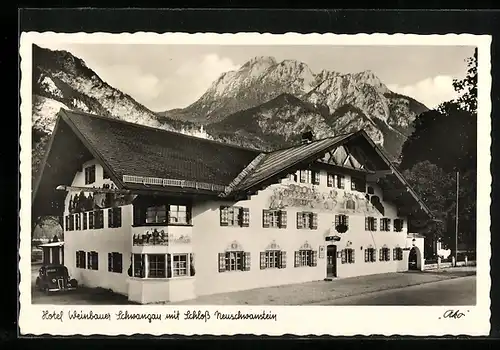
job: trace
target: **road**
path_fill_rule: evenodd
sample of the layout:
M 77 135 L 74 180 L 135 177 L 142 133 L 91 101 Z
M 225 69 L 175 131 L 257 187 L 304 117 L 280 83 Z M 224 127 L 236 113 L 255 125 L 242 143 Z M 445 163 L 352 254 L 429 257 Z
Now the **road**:
M 406 306 L 441 305 L 476 305 L 476 276 L 469 276 L 458 278 L 428 283 L 402 288 L 370 293 L 320 302 L 314 304 L 321 305 L 402 305 Z

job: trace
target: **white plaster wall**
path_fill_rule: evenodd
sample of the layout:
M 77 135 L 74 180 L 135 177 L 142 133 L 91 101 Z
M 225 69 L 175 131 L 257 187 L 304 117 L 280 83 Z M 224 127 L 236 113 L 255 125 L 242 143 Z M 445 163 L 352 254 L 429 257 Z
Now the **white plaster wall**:
M 132 205 L 122 206 L 122 225 L 118 228 L 108 228 L 108 214 L 107 209 L 103 210 L 104 214 L 104 229 L 80 230 L 66 231 L 66 227 L 64 227 L 64 254 L 65 264 L 69 271 L 70 275 L 77 279 L 79 284 L 90 287 L 97 287 L 108 288 L 117 293 L 128 295 L 128 276 L 127 272 L 130 264 L 131 244 L 131 227 L 133 215 Z M 81 250 L 86 252 L 94 251 L 98 252 L 98 270 L 92 270 L 80 268 L 76 268 L 76 251 Z M 122 254 L 123 260 L 123 269 L 122 273 L 108 272 L 108 253 L 117 252 Z M 85 163 L 84 167 L 92 164 L 96 164 L 96 182 L 87 186 L 91 186 L 101 187 L 103 183 L 111 183 L 111 180 L 102 180 L 102 167 L 94 161 Z M 81 171 L 76 174 L 72 184 L 74 186 L 85 186 L 84 179 L 84 172 Z M 65 207 L 65 215 L 67 215 L 70 195 L 75 195 L 71 191 L 66 198 Z M 86 265 L 88 263 L 86 255 Z
M 174 302 L 191 299 L 195 298 L 194 289 L 194 277 L 178 277 L 180 278 L 166 279 L 152 279 L 130 278 L 129 283 L 129 292 L 128 296 L 130 301 L 137 302 L 143 304 L 162 302 Z
M 324 258 L 318 258 L 317 267 L 294 267 L 294 254 L 306 241 L 316 250 L 331 243 L 325 241 L 325 236 L 330 234 L 337 212 L 321 212 L 305 208 L 287 208 L 287 229 L 262 228 L 262 210 L 269 207 L 269 200 L 274 188 L 282 185 L 276 184 L 261 191 L 250 199 L 235 203 L 225 202 L 213 202 L 197 203 L 193 209 L 193 250 L 196 255 L 195 265 L 196 271 L 195 291 L 197 295 L 202 295 L 278 285 L 318 280 L 323 280 L 326 276 L 326 248 Z M 381 199 L 385 209 L 384 217 L 377 210 L 369 216 L 391 218 L 391 232 L 380 232 L 380 222 L 378 222 L 378 232 L 365 232 L 365 213 L 346 213 L 349 217 L 349 230 L 343 234 L 340 242 L 334 242 L 339 250 L 345 248 L 348 241 L 352 242 L 351 248 L 356 249 L 354 264 L 341 264 L 341 259 L 337 258 L 337 269 L 338 277 L 342 277 L 408 270 L 407 258 L 400 261 L 392 261 L 392 249 L 397 246 L 404 248 L 406 243 L 407 231 L 406 217 L 403 232 L 393 232 L 393 219 L 398 218 L 396 208 L 384 202 L 380 188 L 374 184 L 370 184 Z M 222 253 L 234 241 L 238 242 L 246 252 L 251 252 L 251 271 L 218 272 L 218 253 Z M 220 205 L 234 205 L 250 208 L 250 227 L 220 227 Z M 283 269 L 270 269 L 260 270 L 260 254 L 273 239 L 287 254 L 287 267 Z M 309 211 L 318 212 L 318 230 L 296 229 L 296 215 L 297 211 Z M 377 263 L 364 263 L 364 249 L 370 244 L 376 249 Z M 389 262 L 378 262 L 378 250 L 385 244 L 391 249 Z M 326 173 L 322 172 L 320 184 L 315 186 L 321 191 L 330 191 L 326 184 Z M 346 175 L 345 184 L 346 192 L 350 192 L 350 178 Z M 291 180 L 285 179 L 280 182 L 284 185 L 291 183 Z M 305 184 L 298 184 L 302 186 L 314 186 Z

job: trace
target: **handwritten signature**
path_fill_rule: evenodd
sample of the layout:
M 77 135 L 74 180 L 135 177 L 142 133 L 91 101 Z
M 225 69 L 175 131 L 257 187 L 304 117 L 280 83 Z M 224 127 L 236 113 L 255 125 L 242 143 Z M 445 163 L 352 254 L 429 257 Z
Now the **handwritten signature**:
M 446 310 L 441 318 L 440 316 L 439 319 L 459 319 L 465 316 L 467 314 L 459 310 Z M 469 310 L 465 311 L 468 312 L 469 312 Z

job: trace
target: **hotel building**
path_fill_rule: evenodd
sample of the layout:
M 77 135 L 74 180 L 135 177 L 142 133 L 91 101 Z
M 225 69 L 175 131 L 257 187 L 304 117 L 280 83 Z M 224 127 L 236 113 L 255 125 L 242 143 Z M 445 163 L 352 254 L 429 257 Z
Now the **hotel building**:
M 52 215 L 63 217 L 64 239 L 64 264 L 82 286 L 107 288 L 128 296 L 129 300 L 141 303 L 181 301 L 203 295 L 294 283 L 418 269 L 423 267 L 423 238 L 411 229 L 411 220 L 431 217 L 430 211 L 383 152 L 363 130 L 318 140 L 307 134 L 300 144 L 275 151 L 263 152 L 99 116 L 61 109 L 44 162 L 33 191 L 33 217 Z

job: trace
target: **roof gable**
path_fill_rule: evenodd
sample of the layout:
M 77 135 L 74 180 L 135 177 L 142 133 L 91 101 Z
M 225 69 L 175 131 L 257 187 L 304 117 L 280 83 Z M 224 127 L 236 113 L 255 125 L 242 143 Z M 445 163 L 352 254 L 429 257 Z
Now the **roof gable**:
M 234 190 L 237 191 L 245 190 L 257 185 L 262 181 L 278 175 L 303 162 L 309 159 L 313 161 L 322 156 L 326 150 L 339 143 L 355 135 L 352 133 L 306 143 L 296 146 L 267 153 L 264 157 L 248 176 L 239 183 Z

